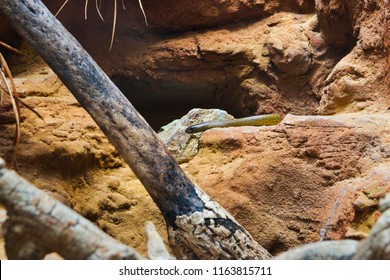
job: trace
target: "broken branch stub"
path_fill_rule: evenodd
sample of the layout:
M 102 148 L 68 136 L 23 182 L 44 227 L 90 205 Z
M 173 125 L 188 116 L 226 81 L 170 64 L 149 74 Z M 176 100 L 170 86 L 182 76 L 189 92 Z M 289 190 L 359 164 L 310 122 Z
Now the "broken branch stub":
M 271 257 L 269 253 L 255 241 L 249 233 L 243 228 L 221 207 L 210 199 L 199 189 L 191 182 L 174 159 L 170 155 L 156 134 L 142 117 L 84 49 L 67 31 L 39 0 L 1 0 L 0 9 L 3 15 L 25 40 L 33 46 L 92 117 L 134 172 L 143 184 L 161 211 L 167 223 L 170 242 L 178 258 L 227 259 L 266 259 Z M 195 231 L 187 232 L 188 222 Z

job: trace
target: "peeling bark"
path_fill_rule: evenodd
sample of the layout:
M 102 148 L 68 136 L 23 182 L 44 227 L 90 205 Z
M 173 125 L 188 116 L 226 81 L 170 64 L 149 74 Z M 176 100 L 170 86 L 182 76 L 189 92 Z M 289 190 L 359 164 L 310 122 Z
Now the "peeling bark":
M 161 211 L 167 223 L 170 243 L 179 258 L 200 258 L 204 259 L 217 258 L 235 259 L 241 257 L 251 259 L 266 259 L 270 257 L 269 253 L 254 240 L 248 232 L 235 222 L 225 210 L 216 203 L 210 200 L 205 201 L 198 195 L 201 191 L 192 183 L 166 149 L 156 134 L 142 117 L 81 46 L 66 30 L 39 0 L 2 0 L 0 4 L 0 9 L 3 15 L 25 40 L 31 44 L 59 77 L 95 121 L 141 181 Z M 202 220 L 202 237 L 199 232 L 183 232 L 183 220 L 194 222 L 193 216 L 199 216 Z M 205 204 L 212 204 L 214 208 L 210 208 Z M 238 246 L 232 246 L 235 240 Z M 214 215 L 209 216 L 210 210 Z M 196 242 L 201 238 L 203 242 Z
M 216 259 L 257 259 L 260 252 L 263 259 L 272 257 L 267 251 L 258 245 L 246 230 L 239 225 L 237 221 L 218 204 L 210 199 L 201 189 L 197 189 L 197 193 L 201 199 L 205 202 L 205 209 L 201 212 L 196 212 L 191 215 L 182 215 L 177 217 L 176 222 L 176 228 L 169 226 L 168 229 L 170 243 L 178 245 L 172 248 L 176 255 L 185 256 L 186 259 L 203 259 L 207 258 Z M 203 250 L 198 250 L 198 248 L 203 248 Z M 197 252 L 196 256 L 193 252 Z

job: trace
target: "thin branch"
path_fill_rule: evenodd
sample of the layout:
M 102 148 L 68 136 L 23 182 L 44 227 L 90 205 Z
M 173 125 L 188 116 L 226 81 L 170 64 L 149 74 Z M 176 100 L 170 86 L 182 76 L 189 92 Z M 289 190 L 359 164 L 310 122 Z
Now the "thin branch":
M 6 87 L 6 92 L 8 92 L 14 112 L 15 115 L 16 125 L 14 141 L 14 146 L 13 159 L 12 163 L 16 165 L 17 165 L 16 156 L 17 151 L 20 141 L 20 108 L 18 104 L 15 100 L 18 96 L 15 85 L 13 81 L 12 75 L 9 68 L 7 63 L 1 53 L 0 54 L 0 65 L 4 68 L 0 70 L 0 77 Z M 7 81 L 6 76 L 7 75 L 9 79 Z
M 85 0 L 84 16 L 85 20 L 87 20 L 88 5 L 88 0 Z
M 54 16 L 57 17 L 62 10 L 68 2 L 70 0 L 65 0 L 61 7 L 59 9 L 55 14 Z
M 97 12 L 102 21 L 105 21 L 102 15 L 100 10 L 101 6 L 101 0 L 96 0 L 95 3 Z
M 139 0 L 139 5 L 144 17 L 145 22 L 146 26 L 149 26 L 148 23 L 146 14 L 143 7 L 142 2 L 143 1 Z
M 113 25 L 112 29 L 111 40 L 109 50 L 110 51 L 112 50 L 115 34 L 117 18 L 117 0 L 114 0 L 114 10 Z
M 5 43 L 1 41 L 0 42 L 0 46 L 4 47 L 18 54 L 23 56 L 27 56 L 28 55 L 23 52 Z

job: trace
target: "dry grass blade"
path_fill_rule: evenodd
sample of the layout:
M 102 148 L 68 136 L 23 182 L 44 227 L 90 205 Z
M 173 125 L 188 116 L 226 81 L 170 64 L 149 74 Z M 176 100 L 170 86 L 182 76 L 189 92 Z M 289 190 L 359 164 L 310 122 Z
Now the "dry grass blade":
M 25 107 L 35 114 L 35 115 L 41 119 L 46 123 L 42 115 L 29 105 L 23 101 L 18 97 L 14 96 L 14 97 L 18 103 L 22 104 Z
M 96 0 L 95 2 L 97 13 L 98 11 L 98 14 L 102 21 L 104 21 L 104 19 L 102 15 L 100 10 L 101 4 L 101 0 Z
M 111 41 L 109 51 L 113 50 L 112 49 L 113 44 L 115 36 L 116 25 L 117 19 L 117 0 L 114 0 L 114 11 L 113 24 L 111 37 Z M 149 26 L 148 23 L 147 19 L 146 14 L 143 7 L 142 2 L 143 1 L 139 0 L 139 5 L 144 17 L 145 22 L 146 26 Z M 122 0 L 122 6 L 125 11 L 126 9 L 124 0 Z
M 10 79 L 11 85 L 11 89 L 13 92 L 13 96 L 17 102 L 18 111 L 20 111 L 18 104 L 19 103 L 21 104 L 31 111 L 44 121 L 43 117 L 33 108 L 20 99 L 15 87 L 12 76 L 11 72 L 4 58 L 4 57 L 1 58 L 1 62 L 2 68 L 4 64 L 4 67 L 5 73 Z M 0 42 L 0 46 L 2 46 L 16 53 L 24 56 L 28 56 L 28 55 L 13 47 L 1 41 Z M 3 101 L 3 92 L 9 92 L 8 89 L 0 84 L 0 89 L 2 89 L 2 91 L 0 97 L 0 105 Z M 3 80 L 2 80 L 5 85 L 7 85 L 5 81 Z
M 16 90 L 16 89 L 12 74 L 8 65 L 8 64 L 3 56 L 0 51 L 0 67 L 1 65 L 0 74 L 0 84 L 1 94 L 0 103 L 4 102 L 3 101 L 3 92 L 8 93 L 10 98 L 15 117 L 16 127 L 15 131 L 14 144 L 14 149 L 12 157 L 12 164 L 17 167 L 17 163 L 16 156 L 19 144 L 20 144 L 21 131 L 20 126 L 20 108 L 19 104 L 21 104 L 30 110 L 43 120 L 43 117 L 35 110 L 30 106 L 21 100 L 20 99 Z M 0 45 L 6 48 L 19 54 L 27 56 L 27 55 L 20 51 L 0 41 Z
M 19 50 L 1 41 L 0 42 L 0 46 L 4 47 L 20 55 L 26 56 L 28 55 Z
M 16 122 L 16 126 L 14 142 L 14 149 L 13 158 L 12 162 L 16 164 L 16 154 L 20 141 L 20 110 L 18 104 L 15 100 L 14 96 L 17 96 L 17 94 L 11 73 L 7 63 L 4 58 L 2 54 L 0 52 L 0 66 L 1 64 L 0 77 L 2 82 L 5 86 L 6 88 L 6 92 L 9 94 L 12 106 L 14 111 Z M 7 75 L 9 79 L 9 80 L 6 79 Z
M 70 0 L 65 0 L 64 2 L 57 12 L 56 11 L 55 17 L 59 16 L 58 15 L 62 10 L 68 2 Z
M 87 16 L 88 6 L 88 0 L 85 0 L 85 4 L 84 15 L 85 20 L 87 20 Z
M 29 105 L 27 104 L 18 97 L 15 97 L 16 100 L 24 106 L 35 114 L 46 123 L 42 115 L 39 113 L 33 108 Z
M 4 75 L 9 78 L 10 88 L 11 89 L 10 94 L 11 92 L 14 96 L 18 97 L 18 93 L 17 93 L 16 89 L 11 72 L 7 63 L 2 54 L 0 52 L 0 61 L 1 69 L 4 71 Z M 5 83 L 7 87 L 9 87 L 8 83 Z
M 112 49 L 113 44 L 114 40 L 116 27 L 117 15 L 117 0 L 114 0 L 114 10 L 113 25 L 112 30 L 111 41 L 109 51 L 113 50 Z
M 139 0 L 139 5 L 144 17 L 145 22 L 146 26 L 149 26 L 148 23 L 147 19 L 146 14 L 143 7 L 142 2 L 143 1 Z
M 111 51 L 113 46 L 115 35 L 117 19 L 117 0 L 113 0 L 114 6 L 113 23 L 111 36 L 111 40 L 110 44 L 109 51 Z M 101 13 L 101 4 L 102 0 L 95 0 L 95 4 L 97 12 L 100 18 L 104 21 L 104 19 Z M 145 22 L 146 26 L 149 26 L 148 23 L 146 14 L 142 4 L 142 0 L 138 0 L 140 8 L 144 17 Z M 85 0 L 84 15 L 85 20 L 87 19 L 88 1 L 89 0 Z M 55 15 L 57 18 L 57 16 L 62 10 L 69 0 L 65 0 L 61 7 L 60 8 Z M 125 11 L 126 10 L 125 1 L 121 0 L 122 7 Z
M 20 97 L 18 97 L 14 96 L 15 100 L 31 111 L 41 119 L 45 122 L 44 117 L 43 119 L 42 115 L 29 105 L 20 99 Z M 0 90 L 1 88 L 3 92 L 8 92 L 8 89 L 4 87 L 1 84 L 0 86 Z M 1 98 L 0 103 L 1 104 L 3 100 Z

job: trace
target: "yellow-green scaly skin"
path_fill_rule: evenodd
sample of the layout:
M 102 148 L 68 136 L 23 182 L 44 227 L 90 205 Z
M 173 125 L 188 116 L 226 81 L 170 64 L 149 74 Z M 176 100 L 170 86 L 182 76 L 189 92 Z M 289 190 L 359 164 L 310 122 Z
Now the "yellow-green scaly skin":
M 224 127 L 247 126 L 266 126 L 275 125 L 279 124 L 282 120 L 281 116 L 277 114 L 270 114 L 266 115 L 260 115 L 243 118 L 231 120 L 226 120 L 211 122 L 207 122 L 190 126 L 185 130 L 188 133 L 195 133 L 204 131 L 211 128 L 220 127 Z

